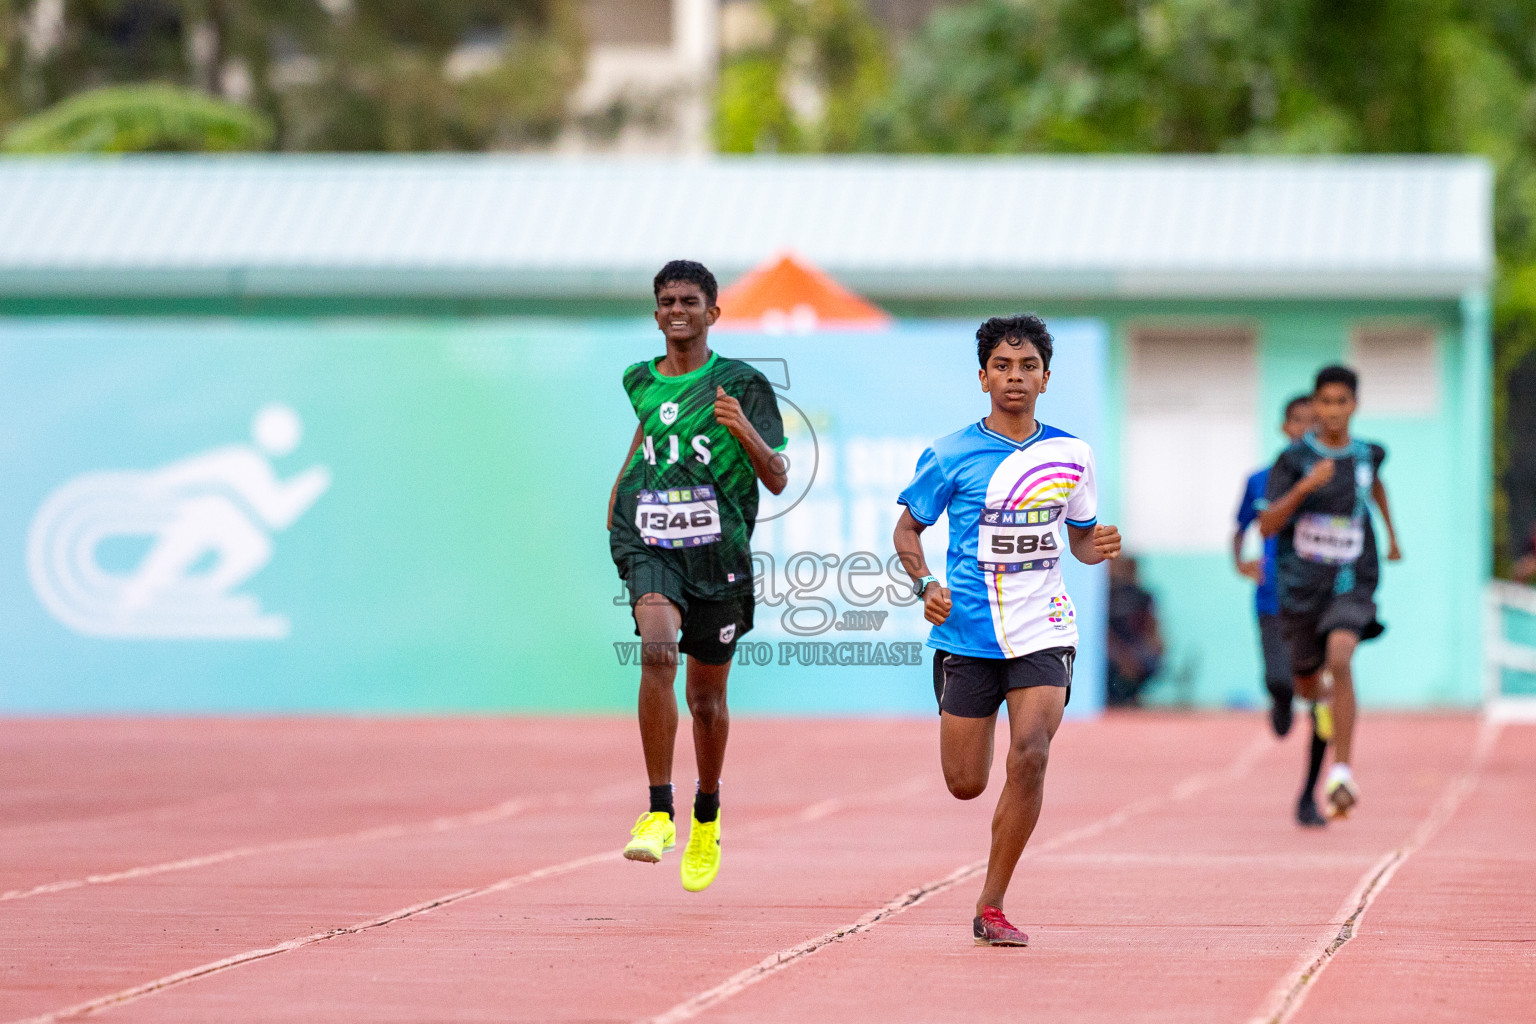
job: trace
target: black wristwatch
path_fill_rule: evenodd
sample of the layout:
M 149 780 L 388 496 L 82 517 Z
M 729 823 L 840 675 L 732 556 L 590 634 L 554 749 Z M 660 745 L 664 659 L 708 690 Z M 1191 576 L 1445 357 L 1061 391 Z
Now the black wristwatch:
M 940 581 L 934 575 L 926 575 L 915 581 L 913 587 L 914 593 L 917 598 L 921 599 L 924 595 L 926 588 L 929 583 L 935 583 Z

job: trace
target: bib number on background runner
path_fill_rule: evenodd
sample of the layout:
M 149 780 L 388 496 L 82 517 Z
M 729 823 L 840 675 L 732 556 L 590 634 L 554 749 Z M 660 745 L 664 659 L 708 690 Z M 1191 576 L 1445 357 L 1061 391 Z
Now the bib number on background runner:
M 984 572 L 1007 573 L 1050 569 L 1059 562 L 1061 548 L 1057 524 L 1065 507 L 1057 507 L 1009 510 L 983 509 L 979 525 L 977 555 L 978 568 Z
M 722 535 L 720 514 L 714 487 L 708 486 L 665 490 L 642 490 L 637 493 L 636 525 L 646 545 L 666 548 L 685 548 L 706 545 L 719 541 Z
M 1363 520 L 1348 516 L 1332 516 L 1308 512 L 1297 519 L 1293 537 L 1294 550 L 1303 560 L 1326 565 L 1344 565 L 1355 562 L 1363 554 L 1365 533 Z

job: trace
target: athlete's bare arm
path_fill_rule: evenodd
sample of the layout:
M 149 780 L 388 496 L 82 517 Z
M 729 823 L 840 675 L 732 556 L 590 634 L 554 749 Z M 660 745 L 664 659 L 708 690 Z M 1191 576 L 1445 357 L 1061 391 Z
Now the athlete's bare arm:
M 918 521 L 904 508 L 893 535 L 893 542 L 904 568 L 915 582 L 925 576 L 931 575 L 924 556 L 920 534 L 926 527 Z M 935 625 L 941 625 L 947 618 L 952 608 L 950 591 L 937 582 L 930 582 L 923 593 L 925 619 Z
M 1074 555 L 1081 563 L 1093 565 L 1119 556 L 1121 549 L 1121 537 L 1115 525 L 1101 524 L 1091 527 L 1076 527 L 1068 524 L 1069 544 Z
M 607 523 L 606 528 L 612 530 L 612 516 L 618 490 L 624 473 L 642 442 L 643 438 L 643 424 L 637 424 L 635 435 L 630 446 L 611 491 L 607 507 Z
M 744 413 L 738 400 L 728 395 L 723 388 L 717 386 L 715 405 L 715 419 L 731 433 L 746 451 L 758 478 L 770 492 L 776 495 L 782 492 L 787 484 L 786 460 L 766 444 Z
M 1402 558 L 1388 504 L 1386 489 L 1378 476 L 1373 482 L 1371 490 L 1373 500 L 1380 511 L 1387 531 L 1389 545 L 1387 557 L 1389 561 L 1398 561 Z
M 1265 538 L 1275 536 L 1292 520 L 1305 498 L 1327 484 L 1334 476 L 1334 459 L 1324 458 L 1319 461 L 1282 497 L 1261 511 L 1258 520 L 1261 532 Z

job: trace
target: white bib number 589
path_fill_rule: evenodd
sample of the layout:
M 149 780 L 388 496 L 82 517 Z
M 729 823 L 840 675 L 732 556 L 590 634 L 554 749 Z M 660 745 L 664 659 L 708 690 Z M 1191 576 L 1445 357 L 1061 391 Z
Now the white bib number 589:
M 1061 506 L 1047 508 L 1009 510 L 983 509 L 979 526 L 977 554 L 978 568 L 984 572 L 1007 573 L 1049 569 L 1059 562 L 1061 549 L 1057 521 L 1064 510 Z

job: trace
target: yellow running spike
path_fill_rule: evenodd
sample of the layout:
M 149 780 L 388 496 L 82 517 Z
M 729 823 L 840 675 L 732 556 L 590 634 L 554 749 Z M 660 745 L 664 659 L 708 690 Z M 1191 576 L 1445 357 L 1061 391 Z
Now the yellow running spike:
M 680 871 L 683 887 L 690 892 L 698 892 L 708 887 L 716 877 L 721 860 L 720 839 L 720 813 L 718 810 L 715 821 L 701 824 L 695 817 L 692 821 L 690 837 L 682 858 Z
M 1314 703 L 1313 711 L 1316 735 L 1325 742 L 1331 742 L 1334 734 L 1334 726 L 1329 704 L 1325 702 Z
M 671 816 L 663 812 L 647 812 L 640 816 L 631 832 L 632 838 L 622 853 L 626 859 L 652 863 L 659 862 L 665 852 L 674 848 L 676 829 Z

